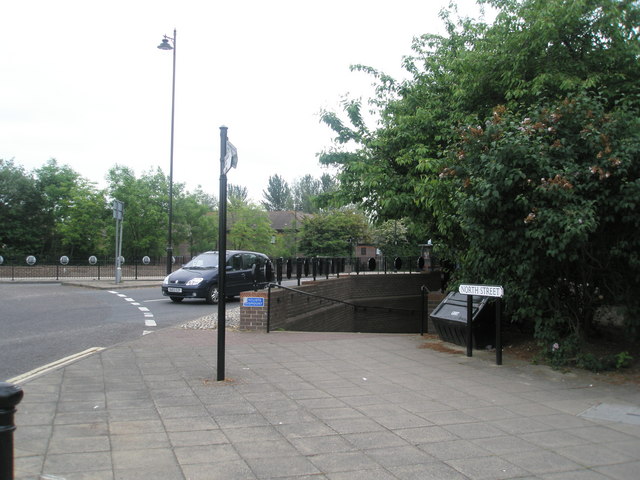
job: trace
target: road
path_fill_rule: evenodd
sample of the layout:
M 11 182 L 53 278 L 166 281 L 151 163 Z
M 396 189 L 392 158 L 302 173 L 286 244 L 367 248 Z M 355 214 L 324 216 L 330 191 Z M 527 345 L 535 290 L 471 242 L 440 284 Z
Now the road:
M 108 347 L 152 332 L 157 329 L 177 325 L 218 311 L 216 305 L 208 305 L 201 300 L 186 301 L 180 304 L 175 304 L 161 294 L 159 287 L 125 289 L 99 290 L 55 284 L 10 284 L 2 283 L 0 289 L 0 381 L 12 378 L 66 357 L 94 347 Z M 239 302 L 237 298 L 228 302 L 227 309 L 238 308 Z

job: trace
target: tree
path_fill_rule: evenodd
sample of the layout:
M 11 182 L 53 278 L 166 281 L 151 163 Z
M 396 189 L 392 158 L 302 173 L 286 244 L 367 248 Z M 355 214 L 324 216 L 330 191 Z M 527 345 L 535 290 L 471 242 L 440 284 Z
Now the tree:
M 300 235 L 301 239 L 299 247 L 306 256 L 334 256 L 347 257 L 351 256 L 354 242 L 369 240 L 368 224 L 363 214 L 350 209 L 323 212 L 307 218 L 303 221 Z
M 248 189 L 245 187 L 233 184 L 229 184 L 228 187 L 227 198 L 230 205 L 237 205 L 237 206 L 249 203 L 248 200 Z
M 414 255 L 416 257 L 418 256 L 417 247 L 418 242 L 411 243 L 408 229 L 403 219 L 398 220 L 388 220 L 376 226 L 372 229 L 372 233 L 376 247 L 380 249 L 384 255 L 389 257 L 406 256 Z
M 123 247 L 123 256 L 127 257 L 147 255 L 154 256 L 160 256 L 166 253 L 168 217 L 168 183 L 167 179 L 160 169 L 151 170 L 138 179 L 130 168 L 124 166 L 116 165 L 107 173 L 107 179 L 109 183 L 108 190 L 110 198 L 124 202 Z M 173 240 L 174 244 L 178 244 L 186 235 L 178 229 L 178 234 Z M 179 197 L 181 193 L 181 188 L 179 184 L 174 186 L 174 196 Z M 111 227 L 111 238 L 116 238 Z
M 77 256 L 104 255 L 111 250 L 112 244 L 108 244 L 105 233 L 112 219 L 112 212 L 108 209 L 104 191 L 95 189 L 94 185 L 83 179 L 78 179 L 68 197 L 68 202 L 61 210 L 61 215 L 56 226 L 56 231 L 59 236 L 62 249 L 67 256 Z
M 261 252 L 269 252 L 271 238 L 275 233 L 271 226 L 267 213 L 257 206 L 250 204 L 240 204 L 229 208 L 228 215 L 228 226 L 229 230 L 227 240 L 230 249 L 245 250 L 251 250 Z
M 274 211 L 289 210 L 293 208 L 293 199 L 291 190 L 286 181 L 280 176 L 277 174 L 269 177 L 267 190 L 263 190 L 263 196 L 265 200 L 261 204 L 269 211 Z
M 316 198 L 321 192 L 321 182 L 308 174 L 296 180 L 293 185 L 293 198 L 294 210 L 306 213 L 313 213 L 317 212 Z
M 34 178 L 26 172 L 21 166 L 17 166 L 13 160 L 6 160 L 0 159 L 0 226 L 0 254 L 6 257 L 10 256 L 42 253 L 45 235 L 41 227 L 46 222 L 46 216 L 41 207 L 43 200 L 41 193 L 36 186 Z
M 482 0 L 500 11 L 492 25 L 469 19 L 454 20 L 451 10 L 442 13 L 448 35 L 423 35 L 413 42 L 414 55 L 404 60 L 411 79 L 400 83 L 369 67 L 353 67 L 374 75 L 378 90 L 370 105 L 378 111 L 379 125 L 372 130 L 363 123 L 360 101 L 344 100 L 343 107 L 348 123 L 332 112 L 323 112 L 322 120 L 336 132 L 335 145 L 323 153 L 320 162 L 337 167 L 341 202 L 360 204 L 372 217 L 384 220 L 409 216 L 435 242 L 440 254 L 461 266 L 456 280 L 506 283 L 508 313 L 512 319 L 535 320 L 537 336 L 545 342 L 569 333 L 588 334 L 596 299 L 602 303 L 621 303 L 636 313 L 629 315 L 634 329 L 640 327 L 638 301 L 625 285 L 639 285 L 637 245 L 628 233 L 637 223 L 637 204 L 630 195 L 638 195 L 638 131 L 640 75 L 638 30 L 640 6 L 631 0 Z M 613 295 L 607 281 L 620 293 Z

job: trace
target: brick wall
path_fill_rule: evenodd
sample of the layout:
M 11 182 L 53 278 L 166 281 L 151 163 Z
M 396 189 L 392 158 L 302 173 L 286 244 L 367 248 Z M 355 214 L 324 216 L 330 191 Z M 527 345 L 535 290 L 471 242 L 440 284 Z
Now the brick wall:
M 438 272 L 427 274 L 349 275 L 315 282 L 306 282 L 294 289 L 314 295 L 309 296 L 279 288 L 271 288 L 270 329 L 275 330 L 280 329 L 306 331 L 354 331 L 410 333 L 419 332 L 422 318 L 421 287 L 426 286 L 430 291 L 426 317 L 440 302 L 444 296 L 439 292 L 440 280 Z M 266 330 L 269 296 L 267 290 L 241 292 L 240 328 L 247 330 Z M 255 297 L 264 298 L 264 307 L 245 306 L 246 297 Z M 325 298 L 352 303 L 358 307 L 327 300 Z M 428 328 L 433 333 L 433 327 L 429 323 Z

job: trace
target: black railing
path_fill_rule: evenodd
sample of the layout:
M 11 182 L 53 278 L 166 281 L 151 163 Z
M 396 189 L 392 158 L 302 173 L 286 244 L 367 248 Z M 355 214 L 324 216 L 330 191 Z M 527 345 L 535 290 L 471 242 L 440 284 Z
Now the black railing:
M 297 278 L 299 285 L 302 278 L 327 278 L 344 274 L 377 274 L 430 272 L 437 266 L 422 257 L 388 257 L 380 256 L 368 258 L 348 257 L 319 257 L 297 257 L 272 259 L 275 266 L 275 281 L 280 284 L 285 279 Z M 17 258 L 0 258 L 0 280 L 41 279 L 55 280 L 74 279 L 104 279 L 115 278 L 115 259 L 106 257 L 72 258 L 62 257 L 58 259 L 30 256 Z M 131 260 L 127 259 L 121 264 L 121 279 L 163 278 L 166 274 L 166 257 L 137 257 Z M 175 256 L 174 271 L 190 260 L 192 256 Z
M 371 258 L 345 257 L 313 257 L 279 258 L 275 259 L 276 272 L 275 273 L 275 280 L 280 285 L 285 277 L 289 280 L 295 277 L 300 285 L 301 278 L 327 278 L 331 275 L 340 276 L 340 274 L 363 274 L 412 273 L 429 272 L 436 269 L 437 265 L 432 261 L 423 257 L 389 257 L 380 256 Z
M 31 256 L 24 258 L 2 258 L 0 265 L 0 280 L 38 280 L 93 279 L 100 280 L 104 279 L 115 278 L 115 258 L 99 258 L 95 256 L 82 259 L 75 259 L 62 256 L 58 261 L 44 257 Z M 142 257 L 130 260 L 126 260 L 121 265 L 122 278 L 134 279 L 157 278 L 163 278 L 166 274 L 166 257 Z M 189 257 L 175 257 L 175 270 L 191 258 Z

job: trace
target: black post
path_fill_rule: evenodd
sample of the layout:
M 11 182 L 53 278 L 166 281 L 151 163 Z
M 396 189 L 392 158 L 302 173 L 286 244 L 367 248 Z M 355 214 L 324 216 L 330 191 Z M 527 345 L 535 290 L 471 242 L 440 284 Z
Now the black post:
M 472 325 L 473 301 L 473 295 L 467 295 L 467 326 L 466 330 L 467 338 L 466 337 L 467 345 L 467 354 L 466 352 L 467 357 L 472 357 L 472 346 L 473 342 Z
M 23 390 L 18 386 L 3 382 L 0 382 L 0 480 L 13 480 L 14 476 L 13 447 L 13 433 L 16 428 L 14 422 L 15 407 L 22 400 L 23 394 Z
M 283 274 L 283 259 L 284 258 L 280 257 L 276 259 L 276 282 L 280 285 L 282 284 Z
M 421 287 L 422 300 L 421 323 L 421 337 L 425 332 L 425 314 L 428 309 L 428 296 L 429 290 L 424 284 Z M 426 333 L 428 333 L 428 318 L 426 324 Z
M 227 146 L 227 127 L 222 126 L 220 129 L 220 183 L 219 206 L 219 250 L 218 273 L 218 314 L 217 337 L 217 381 L 223 381 L 225 378 L 225 346 L 226 324 L 226 306 L 225 302 L 226 298 L 225 290 L 226 264 L 226 226 L 227 180 L 225 169 L 225 161 Z
M 495 323 L 496 321 L 496 338 L 495 342 L 496 354 L 496 365 L 502 365 L 502 350 L 501 327 L 501 321 L 502 299 L 498 298 L 496 302 Z
M 268 284 L 267 311 L 267 318 L 266 333 L 269 333 L 270 331 L 271 308 L 271 292 L 272 284 L 270 283 Z
M 172 272 L 173 247 L 172 240 L 173 205 L 173 168 L 174 134 L 175 100 L 176 61 L 176 56 L 177 44 L 176 40 L 177 34 L 175 28 L 173 34 L 173 60 L 172 83 L 172 99 L 171 122 L 170 149 L 169 183 L 168 227 L 168 235 L 166 269 L 167 276 Z

